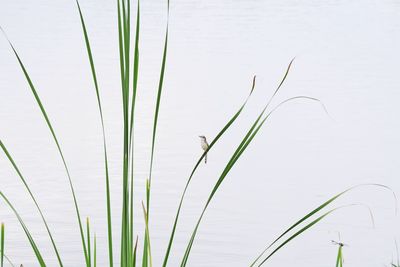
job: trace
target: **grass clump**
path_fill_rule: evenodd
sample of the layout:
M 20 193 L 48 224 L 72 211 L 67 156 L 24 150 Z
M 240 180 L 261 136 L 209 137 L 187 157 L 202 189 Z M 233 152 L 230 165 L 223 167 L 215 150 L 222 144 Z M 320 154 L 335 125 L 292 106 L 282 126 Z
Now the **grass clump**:
M 157 129 L 161 107 L 165 75 L 167 64 L 169 29 L 169 1 L 167 1 L 167 19 L 161 60 L 160 65 L 151 136 L 150 164 L 145 186 L 146 197 L 142 202 L 143 217 L 145 228 L 142 232 L 134 228 L 134 205 L 135 201 L 134 192 L 134 169 L 135 165 L 134 150 L 135 141 L 134 130 L 136 126 L 136 107 L 140 61 L 140 45 L 141 13 L 140 0 L 132 8 L 130 0 L 117 0 L 117 20 L 119 56 L 120 80 L 122 99 L 123 140 L 122 159 L 122 177 L 120 177 L 122 190 L 121 200 L 122 212 L 120 218 L 113 214 L 110 184 L 109 165 L 107 150 L 107 141 L 100 90 L 97 74 L 88 31 L 85 23 L 84 14 L 78 1 L 76 1 L 77 11 L 81 25 L 95 93 L 102 133 L 102 138 L 105 192 L 106 202 L 104 206 L 106 211 L 107 227 L 107 238 L 108 266 L 112 267 L 116 265 L 123 267 L 141 266 L 146 267 L 153 266 L 151 239 L 149 224 L 151 217 L 151 193 L 153 176 L 154 158 L 156 152 L 157 136 Z M 287 79 L 293 64 L 294 58 L 289 64 L 282 78 L 275 89 L 272 96 L 266 102 L 243 137 L 237 141 L 236 149 L 224 166 L 199 215 L 186 248 L 182 253 L 181 267 L 187 266 L 196 237 L 203 218 L 211 202 L 232 169 L 274 112 L 287 103 L 300 100 L 310 101 L 320 104 L 326 113 L 325 107 L 319 99 L 308 96 L 296 96 L 286 99 L 275 106 L 271 107 L 272 100 L 276 97 Z M 64 167 L 69 184 L 79 228 L 83 259 L 86 267 L 97 266 L 97 243 L 96 234 L 92 232 L 89 219 L 86 220 L 86 229 L 82 220 L 78 200 L 68 166 L 54 128 L 26 67 L 11 41 L 7 39 L 44 119 Z M 284 231 L 257 256 L 250 266 L 262 266 L 277 252 L 287 244 L 341 207 L 327 209 L 336 199 L 358 187 L 367 185 L 360 185 L 348 189 L 332 197 L 298 220 Z M 250 90 L 244 101 L 221 128 L 217 135 L 212 139 L 207 150 L 199 157 L 188 177 L 178 205 L 168 242 L 162 262 L 163 267 L 168 265 L 183 204 L 187 190 L 200 164 L 206 155 L 214 149 L 214 145 L 221 140 L 224 135 L 236 121 L 246 106 L 256 87 L 256 75 L 252 80 Z M 5 144 L 0 139 L 0 147 L 15 171 L 35 205 L 47 232 L 59 266 L 64 266 L 62 257 L 38 202 L 27 181 Z M 0 195 L 16 216 L 36 256 L 38 264 L 43 267 L 48 265 L 43 258 L 41 251 L 19 213 L 1 190 Z M 116 218 L 121 220 L 120 250 L 117 257 L 112 233 Z M 4 228 L 2 224 L 1 245 L 1 263 L 3 267 L 4 247 Z M 381 187 L 391 190 L 384 185 L 368 184 L 368 186 Z M 143 245 L 137 243 L 139 234 L 143 239 Z M 132 20 L 132 10 L 136 10 L 135 16 Z M 141 264 L 137 259 L 141 254 Z M 339 254 L 343 255 L 340 249 Z

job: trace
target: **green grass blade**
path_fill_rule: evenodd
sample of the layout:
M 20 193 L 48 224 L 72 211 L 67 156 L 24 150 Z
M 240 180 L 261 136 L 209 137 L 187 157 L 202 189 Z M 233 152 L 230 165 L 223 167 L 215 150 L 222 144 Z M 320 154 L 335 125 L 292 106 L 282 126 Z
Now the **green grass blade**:
M 91 267 L 91 248 L 90 233 L 90 229 L 89 218 L 86 219 L 87 233 L 87 242 L 88 258 L 88 267 Z
M 1 263 L 1 267 L 4 267 L 4 246 L 5 234 L 5 230 L 4 223 L 1 223 L 0 241 L 0 251 L 1 255 L 0 253 Z
M 158 120 L 160 107 L 161 97 L 163 89 L 164 76 L 165 72 L 166 63 L 168 47 L 169 22 L 169 0 L 168 0 L 167 7 L 167 23 L 164 44 L 162 62 L 161 67 L 158 88 L 156 102 L 154 118 L 153 123 L 152 139 L 151 152 L 150 163 L 149 178 L 149 182 L 151 186 L 152 175 L 152 172 L 154 156 L 155 142 L 157 130 Z M 149 212 L 149 210 L 146 211 Z
M 334 209 L 333 209 L 325 213 L 309 223 L 294 234 L 291 236 L 280 245 L 267 256 L 258 266 L 260 266 L 264 264 L 268 259 L 283 247 L 291 241 L 296 237 L 307 230 L 327 216 L 337 209 L 338 208 Z
M 155 109 L 153 124 L 152 136 L 151 151 L 150 162 L 148 183 L 147 188 L 148 186 L 146 197 L 146 204 L 147 209 L 146 213 L 147 217 L 147 222 L 149 219 L 150 209 L 150 205 L 152 174 L 154 159 L 155 142 L 157 130 L 159 114 L 161 99 L 163 88 L 164 79 L 166 64 L 167 55 L 168 47 L 169 23 L 169 13 L 170 5 L 169 0 L 167 0 L 167 21 L 162 59 L 160 74 L 158 87 L 157 94 Z M 144 251 L 148 250 L 148 255 L 150 259 L 150 266 L 151 264 L 151 256 L 150 239 L 147 243 L 148 249 L 144 248 Z M 147 226 L 145 235 L 149 240 L 149 230 Z
M 38 247 L 37 246 L 33 238 L 25 224 L 19 214 L 11 203 L 1 191 L 0 190 L 0 195 L 11 209 L 12 209 L 18 220 L 25 233 L 34 252 L 40 266 L 42 267 L 46 267 L 46 265 Z
M 71 191 L 73 198 L 76 213 L 79 226 L 80 233 L 82 244 L 83 249 L 85 256 L 86 264 L 87 262 L 87 255 L 86 246 L 84 238 L 84 234 L 80 214 L 78 204 L 69 170 L 66 162 L 59 142 L 52 125 L 39 96 L 27 71 L 22 61 L 13 45 L 6 35 L 2 29 L 1 29 L 6 37 L 15 55 L 27 81 L 36 101 L 39 108 L 40 108 L 41 112 L 56 145 L 58 151 L 63 163 L 65 170 L 67 174 Z
M 140 25 L 140 1 L 138 0 L 137 5 L 136 27 L 135 40 L 134 56 L 133 69 L 133 77 L 132 98 L 131 102 L 130 125 L 130 134 L 129 141 L 130 157 L 131 155 L 130 161 L 131 163 L 130 174 L 131 172 L 130 183 L 131 186 L 130 191 L 130 243 L 129 241 L 131 247 L 133 244 L 133 240 L 134 232 L 133 228 L 134 224 L 134 128 L 135 110 L 136 102 L 137 88 L 139 65 L 139 47 Z M 134 265 L 136 260 L 130 247 L 130 266 Z
M 135 243 L 135 245 L 133 251 L 133 255 L 132 266 L 134 267 L 136 266 L 137 252 L 138 237 L 137 236 Z
M 152 263 L 151 248 L 149 232 L 148 225 L 148 212 L 147 212 L 143 202 L 142 203 L 142 207 L 145 220 L 145 229 L 146 227 L 145 236 L 145 242 L 146 246 L 144 246 L 144 251 L 148 251 L 143 254 L 144 259 L 143 262 L 145 262 L 145 266 L 149 266 L 152 267 L 153 264 Z
M 338 250 L 338 252 L 336 262 L 336 267 L 338 267 L 342 266 L 342 246 L 339 245 Z
M 93 259 L 94 257 L 94 262 L 93 266 L 96 267 L 97 265 L 97 244 L 96 233 L 94 236 L 94 254 Z
M 330 214 L 340 209 L 353 206 L 358 206 L 358 204 L 351 204 L 349 205 L 341 206 L 330 210 L 324 213 L 315 219 L 308 223 L 303 227 L 288 238 L 281 244 L 270 253 L 267 257 L 262 260 L 260 264 L 258 264 L 258 267 L 262 266 L 263 264 L 277 252 L 291 241 L 304 232 L 309 229 Z M 341 261 L 343 260 L 341 254 Z
M 384 189 L 388 190 L 393 193 L 395 204 L 395 209 L 397 212 L 397 198 L 394 192 L 388 187 L 384 185 L 378 184 L 361 184 L 349 188 L 335 195 L 314 209 L 296 222 L 288 228 L 271 243 L 266 247 L 252 263 L 250 266 L 251 267 L 255 266 L 256 263 L 266 252 L 269 249 L 285 236 L 287 234 L 295 228 L 320 211 L 326 207 L 340 197 L 345 194 L 359 187 L 368 186 L 380 187 Z
M 105 128 L 102 107 L 101 100 L 97 78 L 94 62 L 88 35 L 84 19 L 79 2 L 78 0 L 76 1 L 80 17 L 83 32 L 87 51 L 93 79 L 95 89 L 96 93 L 98 108 L 99 110 L 101 123 L 103 140 L 104 160 L 105 169 L 106 187 L 106 196 L 107 216 L 108 244 L 109 262 L 109 266 L 112 267 L 113 265 L 113 256 L 112 233 L 112 227 L 111 204 L 110 187 L 109 178 L 108 161 L 106 139 Z
M 39 205 L 30 188 L 27 182 L 18 167 L 13 158 L 1 140 L 0 141 L 0 146 L 6 156 L 12 165 L 14 169 L 23 183 L 30 196 L 34 203 L 38 211 L 45 226 L 47 232 L 49 236 L 54 250 L 56 254 L 59 265 L 62 267 L 63 265 L 62 261 L 54 239 L 52 235 L 46 220 Z
M 128 125 L 129 117 L 128 111 L 129 105 L 128 99 L 129 91 L 129 84 L 127 81 L 130 72 L 126 70 L 129 66 L 126 66 L 126 59 L 130 57 L 126 56 L 126 51 L 129 51 L 129 46 L 127 49 L 126 44 L 128 43 L 127 39 L 126 10 L 125 0 L 117 0 L 118 10 L 118 25 L 119 47 L 120 60 L 121 82 L 123 110 L 123 123 L 124 127 L 123 134 L 124 138 L 123 145 L 123 173 L 122 196 L 122 210 L 121 233 L 121 266 L 125 267 L 129 265 L 129 226 L 128 228 L 129 222 L 129 192 L 128 188 L 129 158 L 129 129 Z
M 10 265 L 13 267 L 15 267 L 15 266 L 7 255 L 5 254 L 4 249 L 5 248 L 1 249 L 0 248 L 0 252 L 2 256 L 3 258 L 4 256 L 4 258 L 9 264 Z
M 289 64 L 285 73 L 281 81 L 276 89 L 274 93 L 258 116 L 237 148 L 231 157 L 229 161 L 225 167 L 218 180 L 213 188 L 200 216 L 194 229 L 191 237 L 186 249 L 185 253 L 181 262 L 181 267 L 186 266 L 197 231 L 200 224 L 209 204 L 225 178 L 247 147 L 251 142 L 257 133 L 268 117 L 268 116 L 259 124 L 266 110 L 269 106 L 272 100 L 278 92 L 284 83 L 291 68 L 294 58 Z
M 246 105 L 255 88 L 256 76 L 253 76 L 252 86 L 249 94 L 243 103 L 238 110 L 220 131 L 217 135 L 211 142 L 207 151 L 202 154 L 195 165 L 187 181 L 186 185 L 182 194 L 175 218 L 168 245 L 164 258 L 163 267 L 166 267 L 168 262 L 170 251 L 171 250 L 179 217 L 184 198 L 186 194 L 187 189 L 195 172 L 205 156 L 212 148 L 239 116 Z

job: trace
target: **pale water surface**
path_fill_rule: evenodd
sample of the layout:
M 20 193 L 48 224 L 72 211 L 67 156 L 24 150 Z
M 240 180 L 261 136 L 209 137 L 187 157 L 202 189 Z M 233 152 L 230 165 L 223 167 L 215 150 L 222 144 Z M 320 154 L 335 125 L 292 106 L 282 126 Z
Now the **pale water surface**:
M 209 164 L 201 166 L 188 193 L 179 225 L 170 266 L 177 266 L 208 194 L 234 149 L 280 80 L 291 58 L 297 56 L 287 82 L 274 103 L 295 95 L 306 95 L 321 98 L 334 120 L 330 119 L 316 102 L 299 101 L 281 108 L 269 121 L 229 175 L 211 204 L 198 233 L 188 266 L 247 266 L 264 247 L 295 220 L 334 194 L 352 185 L 370 182 L 386 184 L 400 195 L 400 119 L 400 74 L 400 2 L 396 0 L 321 0 L 317 1 L 261 0 L 176 0 L 171 2 L 170 43 L 155 158 L 151 227 L 154 266 L 160 266 L 181 192 L 193 165 L 202 152 L 197 135 L 214 136 L 242 102 L 249 90 L 252 76 L 257 73 L 257 90 L 240 119 L 209 155 Z M 107 265 L 103 159 L 100 125 L 95 96 L 75 1 L 69 0 L 0 0 L 0 23 L 16 46 L 43 100 L 63 147 L 77 192 L 82 216 L 90 218 L 98 238 L 99 267 Z M 5 39 L 0 37 L 0 135 L 29 181 L 48 220 L 67 266 L 83 266 L 84 262 L 72 201 L 65 173 L 53 142 L 15 58 Z M 340 231 L 342 241 L 349 244 L 344 253 L 346 266 L 376 267 L 389 263 L 395 251 L 394 238 L 400 238 L 399 218 L 395 214 L 392 194 L 381 189 L 363 188 L 343 197 L 336 205 L 363 203 L 370 206 L 375 216 L 376 227 L 372 228 L 368 210 L 361 206 L 342 209 L 275 255 L 266 266 L 334 266 L 336 249 L 329 240 L 337 238 Z M 90 35 L 104 104 L 113 189 L 114 223 L 119 226 L 121 178 L 121 113 L 115 1 L 83 0 L 82 5 Z M 161 58 L 166 16 L 166 1 L 142 1 L 141 57 L 135 154 L 137 215 L 141 216 L 140 204 L 148 171 L 151 126 Z M 51 266 L 56 266 L 55 258 L 43 226 L 33 204 L 6 158 L 0 155 L 0 186 L 23 216 Z M 16 262 L 29 267 L 37 265 L 27 240 L 15 217 L 7 206 L 0 202 L 0 221 L 6 222 L 6 253 Z M 143 220 L 138 216 L 136 231 L 143 233 Z M 114 227 L 114 243 L 118 245 L 120 227 Z

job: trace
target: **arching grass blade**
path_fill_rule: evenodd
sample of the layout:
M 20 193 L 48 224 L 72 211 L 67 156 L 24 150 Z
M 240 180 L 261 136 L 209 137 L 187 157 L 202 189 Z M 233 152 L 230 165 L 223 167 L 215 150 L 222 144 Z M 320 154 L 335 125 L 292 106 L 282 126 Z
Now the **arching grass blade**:
M 241 113 L 247 103 L 255 88 L 256 82 L 256 76 L 254 76 L 252 82 L 251 90 L 249 94 L 243 103 L 238 110 L 220 131 L 217 135 L 211 142 L 207 151 L 204 152 L 198 160 L 191 172 L 186 184 L 183 192 L 181 196 L 180 202 L 178 207 L 173 226 L 169 240 L 163 263 L 163 267 L 166 267 L 168 262 L 170 251 L 171 250 L 179 217 L 184 198 L 186 194 L 187 189 L 195 172 L 205 156 L 212 148 L 223 135 L 235 121 Z
M 349 188 L 337 194 L 326 201 L 297 221 L 287 229 L 280 235 L 261 252 L 258 257 L 254 260 L 250 266 L 250 267 L 255 266 L 256 263 L 266 252 L 269 249 L 280 240 L 287 234 L 295 228 L 300 225 L 308 219 L 326 207 L 340 197 L 345 194 L 359 187 L 367 186 L 380 187 L 390 191 L 393 195 L 395 203 L 395 213 L 397 213 L 397 198 L 393 190 L 388 187 L 384 185 L 378 184 L 361 184 Z
M 269 106 L 272 100 L 278 92 L 282 86 L 287 77 L 291 67 L 294 59 L 289 63 L 289 64 L 283 77 L 277 88 L 275 90 L 271 98 L 267 102 L 267 103 L 257 118 L 254 122 L 241 142 L 231 157 L 220 176 L 209 196 L 194 229 L 189 242 L 186 248 L 185 253 L 182 259 L 180 267 L 186 266 L 191 250 L 198 228 L 206 211 L 209 204 L 213 198 L 218 189 L 227 175 L 235 164 L 241 155 L 245 150 L 266 120 L 270 116 L 266 116 L 264 120 L 260 122 L 266 110 Z
M 6 37 L 14 53 L 26 79 L 33 94 L 37 104 L 40 109 L 44 119 L 50 131 L 64 166 L 64 168 L 67 174 L 70 187 L 73 198 L 76 213 L 79 226 L 80 233 L 83 251 L 85 256 L 86 264 L 88 264 L 88 260 L 85 241 L 84 238 L 84 234 L 78 204 L 69 170 L 56 134 L 40 98 L 30 77 L 21 59 L 16 50 L 11 42 L 7 37 L 3 30 L 1 29 Z
M 17 173 L 24 185 L 35 205 L 38 211 L 45 226 L 47 232 L 50 238 L 52 245 L 57 257 L 58 262 L 61 267 L 63 266 L 59 252 L 46 220 L 39 205 L 30 188 L 27 182 L 19 169 L 11 155 L 1 140 L 0 141 L 0 146 L 3 151 Z
M 25 233 L 34 252 L 38 262 L 41 267 L 46 267 L 46 265 L 38 247 L 37 246 L 33 238 L 25 224 L 19 214 L 11 203 L 1 191 L 0 190 L 0 195 L 11 209 L 12 209 L 18 220 Z

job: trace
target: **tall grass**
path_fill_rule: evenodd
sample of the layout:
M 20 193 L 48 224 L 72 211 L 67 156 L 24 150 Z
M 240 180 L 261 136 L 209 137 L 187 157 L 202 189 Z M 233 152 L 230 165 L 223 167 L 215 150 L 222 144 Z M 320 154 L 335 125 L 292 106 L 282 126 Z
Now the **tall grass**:
M 122 212 L 120 218 L 121 226 L 119 260 L 115 258 L 116 249 L 113 240 L 113 228 L 117 218 L 113 212 L 113 208 L 111 196 L 110 180 L 118 177 L 110 177 L 107 147 L 106 127 L 104 120 L 100 89 L 88 31 L 85 24 L 84 13 L 78 0 L 76 0 L 77 11 L 81 25 L 95 93 L 102 133 L 102 142 L 104 162 L 105 204 L 105 215 L 107 219 L 107 237 L 108 265 L 112 267 L 116 265 L 123 267 L 141 266 L 146 267 L 153 266 L 152 239 L 150 233 L 149 222 L 151 218 L 151 193 L 157 143 L 157 129 L 161 107 L 168 51 L 169 21 L 170 2 L 167 0 L 167 18 L 159 72 L 151 136 L 150 164 L 145 185 L 145 200 L 136 200 L 134 196 L 134 173 L 135 161 L 134 154 L 136 118 L 136 97 L 138 90 L 140 59 L 140 43 L 141 9 L 139 0 L 137 0 L 135 7 L 131 6 L 131 0 L 117 0 L 117 19 L 120 78 L 122 101 L 121 105 L 123 126 L 122 171 L 121 183 L 122 193 Z M 278 84 L 271 97 L 266 100 L 265 104 L 243 137 L 237 141 L 236 149 L 222 169 L 198 217 L 185 250 L 182 252 L 181 267 L 187 266 L 196 238 L 198 230 L 211 202 L 235 165 L 269 119 L 280 107 L 294 101 L 304 100 L 320 104 L 327 114 L 326 108 L 319 99 L 308 96 L 295 96 L 284 100 L 271 108 L 272 101 L 283 87 L 293 65 L 294 59 L 289 64 L 282 78 Z M 96 266 L 98 242 L 96 234 L 92 232 L 89 219 L 86 220 L 86 230 L 80 216 L 78 200 L 68 166 L 54 128 L 29 73 L 11 41 L 7 39 L 44 119 L 64 167 L 68 181 L 79 227 L 78 231 L 81 241 L 83 261 L 87 267 Z M 340 207 L 332 207 L 328 209 L 336 199 L 358 187 L 367 185 L 360 185 L 348 189 L 332 197 L 298 220 L 267 245 L 249 266 L 260 266 L 264 264 L 277 252 L 298 236 L 311 228 Z M 182 206 L 185 199 L 187 190 L 200 164 L 207 153 L 211 153 L 215 144 L 221 140 L 224 135 L 236 121 L 246 106 L 256 87 L 256 76 L 252 80 L 250 90 L 244 101 L 221 128 L 217 135 L 211 141 L 208 149 L 198 159 L 189 175 L 178 205 L 170 235 L 162 262 L 163 267 L 168 265 L 175 238 L 175 234 L 178 227 Z M 62 257 L 38 202 L 25 177 L 3 142 L 0 139 L 0 147 L 15 171 L 35 205 L 45 227 L 53 248 L 59 266 L 64 266 Z M 16 216 L 36 256 L 37 261 L 40 266 L 48 266 L 44 260 L 41 251 L 19 213 L 1 190 L 0 195 Z M 135 229 L 134 205 L 136 201 L 141 201 L 145 229 Z M 1 241 L 1 263 L 3 267 L 4 247 L 4 226 L 2 226 Z M 371 184 L 367 186 L 382 187 L 391 190 L 384 185 Z M 142 236 L 143 244 L 138 244 L 138 236 Z M 139 252 L 141 256 L 141 263 L 137 262 Z M 134 15 L 132 20 L 132 10 Z M 131 35 L 134 39 L 132 43 Z

